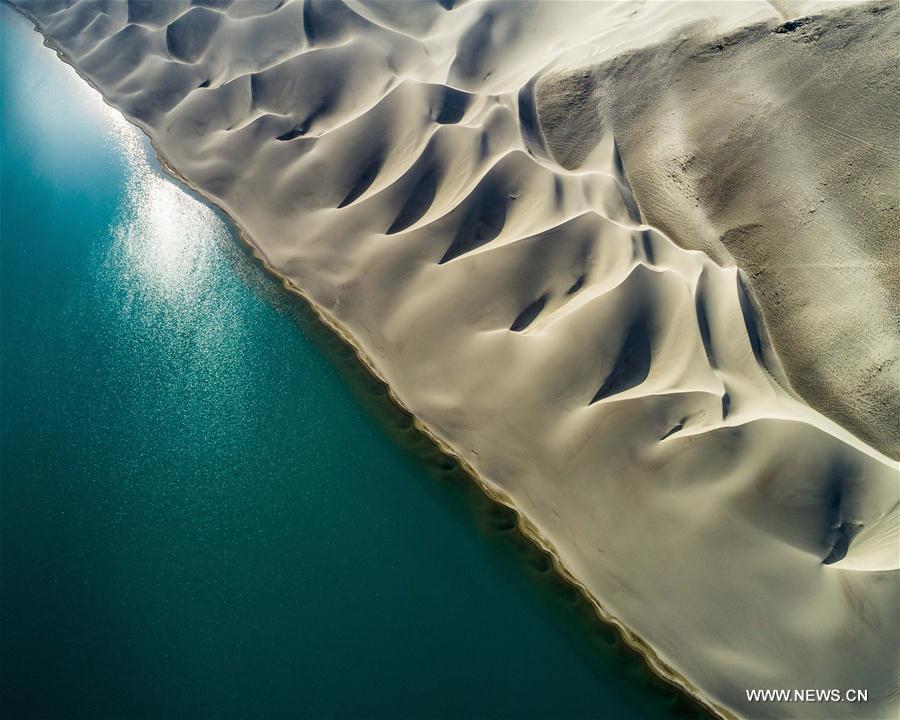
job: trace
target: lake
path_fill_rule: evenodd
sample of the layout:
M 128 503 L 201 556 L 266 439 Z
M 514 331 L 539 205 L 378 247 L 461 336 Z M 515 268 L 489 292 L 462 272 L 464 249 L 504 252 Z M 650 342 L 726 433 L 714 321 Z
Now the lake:
M 384 389 L 360 370 L 350 352 L 259 266 L 220 214 L 162 175 L 145 139 L 45 47 L 26 20 L 2 6 L 2 211 L 0 217 L 0 617 L 3 714 L 10 717 L 224 718 L 345 717 L 400 718 L 617 718 L 696 717 L 696 709 L 657 680 L 551 571 L 545 558 L 512 530 L 510 515 L 488 501 L 384 399 Z

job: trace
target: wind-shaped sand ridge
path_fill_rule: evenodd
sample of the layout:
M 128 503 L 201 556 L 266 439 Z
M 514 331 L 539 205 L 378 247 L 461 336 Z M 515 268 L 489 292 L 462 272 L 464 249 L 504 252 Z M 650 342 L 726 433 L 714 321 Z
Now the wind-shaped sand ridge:
M 555 134 L 544 84 L 554 73 L 607 63 L 623 53 L 697 37 L 714 42 L 725 30 L 752 25 L 769 33 L 785 20 L 769 4 L 451 3 L 183 0 L 163 3 L 23 0 L 16 2 L 103 96 L 148 133 L 167 165 L 233 217 L 270 267 L 290 281 L 354 342 L 403 405 L 519 512 L 596 602 L 646 643 L 670 675 L 725 713 L 759 717 L 822 717 L 822 704 L 747 702 L 746 688 L 860 688 L 869 690 L 869 703 L 827 705 L 829 716 L 892 717 L 898 709 L 898 477 L 895 463 L 798 399 L 768 337 L 747 276 L 649 223 L 645 182 L 636 189 L 615 127 L 578 137 L 580 116 L 572 112 L 568 134 Z M 875 17 L 865 8 L 842 14 L 842 22 L 865 24 Z M 574 92 L 571 108 L 595 106 Z M 586 151 L 575 163 L 563 159 L 565 152 Z

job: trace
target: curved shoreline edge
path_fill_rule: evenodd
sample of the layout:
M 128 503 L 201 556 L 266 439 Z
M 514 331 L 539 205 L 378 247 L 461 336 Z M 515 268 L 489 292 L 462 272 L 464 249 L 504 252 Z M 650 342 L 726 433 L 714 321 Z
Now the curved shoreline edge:
M 396 396 L 390 384 L 345 328 L 323 308 L 314 303 L 293 281 L 275 269 L 249 235 L 224 207 L 215 202 L 181 175 L 159 149 L 148 131 L 141 123 L 110 103 L 90 77 L 81 72 L 62 49 L 47 35 L 42 32 L 36 19 L 24 9 L 7 0 L 2 1 L 27 19 L 42 38 L 45 46 L 54 51 L 59 59 L 73 69 L 76 74 L 98 93 L 103 102 L 143 133 L 153 149 L 160 165 L 172 179 L 177 181 L 222 213 L 237 231 L 238 236 L 269 275 L 277 279 L 285 290 L 299 299 L 309 308 L 322 324 L 351 349 L 361 368 L 386 387 L 388 399 L 398 408 L 411 416 L 416 430 L 427 438 L 444 455 L 454 460 L 462 470 L 487 498 L 507 508 L 515 515 L 517 531 L 550 558 L 553 572 L 582 596 L 593 609 L 599 621 L 616 630 L 625 644 L 642 658 L 651 672 L 672 686 L 714 716 L 726 720 L 735 720 L 738 716 L 716 703 L 660 658 L 650 645 L 608 611 L 598 599 L 566 568 L 554 546 L 504 492 L 493 487 L 476 472 L 469 463 L 448 444 L 439 437 Z

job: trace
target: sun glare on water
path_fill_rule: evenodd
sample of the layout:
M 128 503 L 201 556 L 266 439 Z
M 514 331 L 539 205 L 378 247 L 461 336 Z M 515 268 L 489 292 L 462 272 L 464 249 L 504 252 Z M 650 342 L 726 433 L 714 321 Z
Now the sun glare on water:
M 141 131 L 97 97 L 97 102 L 102 106 L 104 131 L 111 147 L 118 149 L 124 171 L 122 192 L 111 224 L 107 231 L 112 242 L 103 244 L 102 268 L 97 278 L 97 295 L 117 318 L 124 335 L 138 347 L 148 342 L 167 348 L 171 369 L 164 380 L 173 397 L 192 398 L 208 377 L 240 376 L 242 364 L 241 346 L 253 326 L 246 310 L 247 285 L 257 289 L 261 281 L 244 258 L 225 221 L 212 209 L 169 178 L 153 163 L 153 151 Z M 234 389 L 251 392 L 246 383 L 233 382 Z
M 117 223 L 111 231 L 116 240 L 113 252 L 121 274 L 140 276 L 134 279 L 144 292 L 151 292 L 157 301 L 188 308 L 201 297 L 214 269 L 215 255 L 228 234 L 223 222 L 211 209 L 159 174 L 149 163 L 145 143 L 140 132 L 114 110 L 104 106 L 110 135 L 120 147 L 127 166 L 125 194 Z

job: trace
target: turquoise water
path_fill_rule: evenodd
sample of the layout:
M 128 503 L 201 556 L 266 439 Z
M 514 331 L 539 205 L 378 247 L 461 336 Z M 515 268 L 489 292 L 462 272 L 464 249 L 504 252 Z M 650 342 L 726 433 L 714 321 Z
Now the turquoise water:
M 379 717 L 652 718 L 692 712 L 619 646 L 614 634 L 590 624 L 581 600 L 547 574 L 547 563 L 509 530 L 509 518 L 474 494 L 378 396 L 383 394 L 277 285 L 242 248 L 219 215 L 160 175 L 143 139 L 48 50 L 21 17 L 2 7 L 2 212 L 0 216 L 0 525 L 2 710 L 9 717 Z

